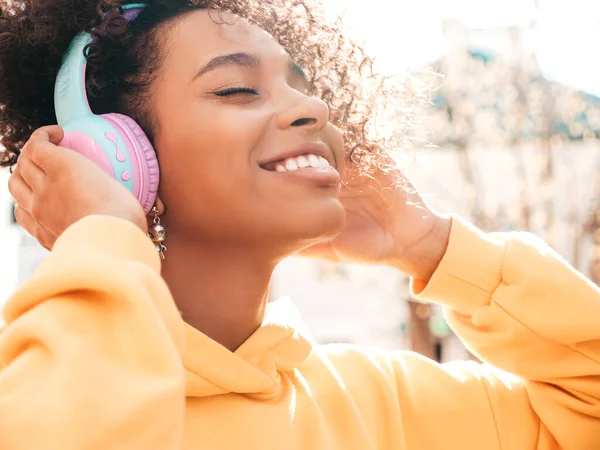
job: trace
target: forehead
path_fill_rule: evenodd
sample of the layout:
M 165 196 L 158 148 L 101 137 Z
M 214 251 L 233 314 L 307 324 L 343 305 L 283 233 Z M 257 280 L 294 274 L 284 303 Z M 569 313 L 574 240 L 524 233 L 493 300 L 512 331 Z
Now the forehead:
M 177 23 L 169 37 L 171 57 L 177 58 L 201 58 L 204 62 L 208 59 L 221 54 L 240 51 L 257 54 L 264 58 L 290 59 L 289 55 L 271 35 L 259 27 L 249 23 L 245 19 L 230 13 L 202 10 L 198 10 L 187 14 Z

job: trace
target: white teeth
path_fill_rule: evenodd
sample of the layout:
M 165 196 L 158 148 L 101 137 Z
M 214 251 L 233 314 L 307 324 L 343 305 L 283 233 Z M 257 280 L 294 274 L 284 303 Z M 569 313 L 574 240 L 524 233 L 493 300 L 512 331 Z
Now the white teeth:
M 296 158 L 296 161 L 299 168 L 305 168 L 309 166 L 310 165 L 308 160 L 306 156 L 302 155 Z
M 285 161 L 285 168 L 289 171 L 297 170 L 298 169 L 298 165 L 295 159 L 294 158 L 290 158 Z
M 323 157 L 312 154 L 308 154 L 306 155 L 301 155 L 297 157 L 287 159 L 274 165 L 274 170 L 278 172 L 293 171 L 309 167 L 318 168 L 324 168 L 331 167 L 327 159 Z
M 319 157 L 313 154 L 309 154 L 308 157 L 307 155 L 308 161 L 311 167 L 316 167 L 314 168 L 320 167 L 320 164 Z
M 329 167 L 329 162 L 323 157 L 319 156 L 318 158 L 321 164 L 320 166 L 321 168 L 325 168 Z

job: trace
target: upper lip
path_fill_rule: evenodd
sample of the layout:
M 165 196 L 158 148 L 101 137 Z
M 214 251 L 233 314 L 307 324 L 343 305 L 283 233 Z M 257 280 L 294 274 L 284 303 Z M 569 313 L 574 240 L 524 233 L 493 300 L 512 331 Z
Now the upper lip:
M 271 156 L 259 163 L 260 167 L 264 169 L 267 166 L 274 164 L 272 163 L 283 161 L 289 158 L 297 157 L 306 154 L 313 154 L 317 156 L 320 156 L 326 159 L 332 167 L 336 168 L 336 162 L 335 157 L 331 149 L 324 143 L 320 142 L 308 143 L 289 151 L 285 151 Z

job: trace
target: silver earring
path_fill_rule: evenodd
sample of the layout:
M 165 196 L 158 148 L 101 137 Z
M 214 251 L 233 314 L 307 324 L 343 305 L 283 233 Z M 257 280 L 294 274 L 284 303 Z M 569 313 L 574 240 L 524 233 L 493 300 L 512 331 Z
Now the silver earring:
M 157 252 L 159 253 L 161 260 L 165 260 L 165 252 L 167 251 L 167 247 L 163 244 L 167 237 L 167 233 L 165 228 L 161 224 L 160 215 L 157 207 L 153 207 L 152 211 L 154 214 L 153 224 L 148 230 L 148 234 L 150 238 L 154 244 Z

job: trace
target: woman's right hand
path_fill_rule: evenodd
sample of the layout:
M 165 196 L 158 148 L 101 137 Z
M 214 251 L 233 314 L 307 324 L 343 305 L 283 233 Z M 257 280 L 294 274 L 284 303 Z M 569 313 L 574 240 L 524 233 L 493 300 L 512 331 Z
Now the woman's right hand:
M 130 221 L 146 232 L 147 224 L 144 212 L 139 202 L 128 190 L 113 179 L 90 160 L 77 152 L 58 146 L 65 134 L 59 125 L 42 127 L 35 131 L 23 149 L 15 169 L 9 181 L 9 190 L 16 203 L 15 217 L 19 224 L 39 242 L 45 249 L 51 250 L 56 240 L 69 226 L 88 215 L 108 215 Z

